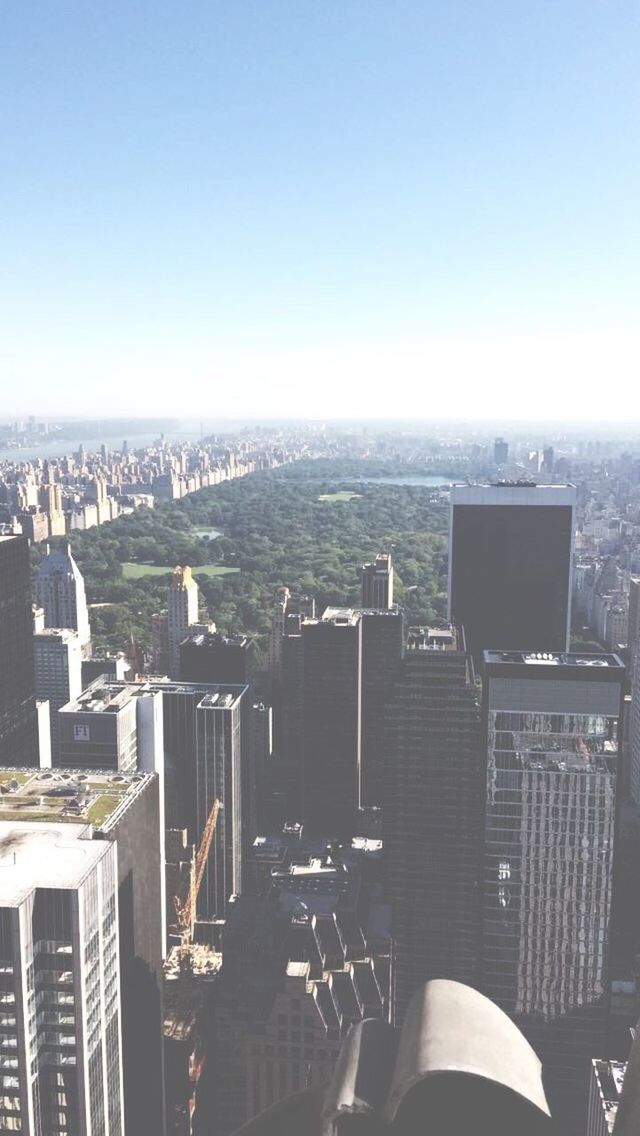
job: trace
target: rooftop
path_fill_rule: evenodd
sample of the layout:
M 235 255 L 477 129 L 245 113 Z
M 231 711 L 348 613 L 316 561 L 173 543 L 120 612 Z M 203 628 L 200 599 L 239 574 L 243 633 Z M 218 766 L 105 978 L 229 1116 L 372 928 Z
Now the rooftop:
M 428 650 L 435 651 L 442 650 L 455 651 L 462 649 L 458 644 L 458 634 L 454 626 L 449 626 L 442 628 L 418 627 L 409 627 L 407 645 L 410 650 Z
M 250 641 L 247 636 L 240 634 L 230 636 L 226 636 L 218 632 L 207 632 L 197 631 L 191 634 L 187 634 L 181 645 L 187 644 L 199 647 L 205 647 L 230 646 L 242 648 L 247 646 Z
M 62 708 L 62 712 L 69 712 L 78 713 L 82 712 L 95 714 L 100 713 L 117 713 L 133 700 L 135 695 L 126 685 L 115 689 L 112 684 L 99 678 L 80 694 L 77 699 L 71 701 Z
M 0 824 L 0 907 L 18 906 L 35 888 L 73 889 L 77 887 L 108 851 L 109 845 L 105 842 L 87 839 L 88 834 L 86 824 L 67 824 L 33 825 L 28 823 L 2 820 Z
M 353 608 L 341 608 L 327 607 L 324 612 L 322 618 L 323 623 L 329 622 L 338 625 L 356 625 L 360 617 L 360 612 Z
M 202 697 L 201 705 L 210 706 L 215 705 L 220 708 L 234 705 L 248 688 L 244 685 L 173 682 L 160 676 L 146 680 L 130 681 L 112 678 L 108 676 L 100 676 L 75 700 L 67 704 L 63 709 L 67 712 L 114 713 L 138 697 L 152 693 L 191 693 Z
M 574 485 L 537 485 L 531 482 L 501 482 L 492 484 L 479 484 L 473 485 L 463 484 L 453 485 L 451 489 L 451 502 L 453 506 L 458 505 L 490 506 L 495 505 L 514 505 L 537 506 L 543 505 L 570 506 L 575 504 L 576 490 Z
M 125 777 L 120 773 L 70 770 L 24 770 L 0 768 L 0 823 L 17 822 L 47 822 L 66 825 L 73 823 L 90 824 L 100 831 L 108 831 L 127 807 L 151 782 L 153 774 L 137 773 Z
M 593 654 L 571 653 L 507 651 L 487 650 L 483 653 L 485 664 L 508 664 L 536 666 L 585 667 L 624 669 L 624 665 L 621 659 L 615 654 Z

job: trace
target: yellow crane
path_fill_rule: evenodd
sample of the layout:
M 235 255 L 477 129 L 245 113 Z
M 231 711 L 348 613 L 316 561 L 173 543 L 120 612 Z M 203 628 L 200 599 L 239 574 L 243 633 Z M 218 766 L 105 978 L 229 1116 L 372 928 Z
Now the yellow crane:
M 223 806 L 219 799 L 215 799 L 207 818 L 195 859 L 195 869 L 190 874 L 189 884 L 186 896 L 178 892 L 173 897 L 177 919 L 178 929 L 180 933 L 183 947 L 188 949 L 192 941 L 198 895 L 202 883 L 211 846 L 213 840 L 220 811 Z

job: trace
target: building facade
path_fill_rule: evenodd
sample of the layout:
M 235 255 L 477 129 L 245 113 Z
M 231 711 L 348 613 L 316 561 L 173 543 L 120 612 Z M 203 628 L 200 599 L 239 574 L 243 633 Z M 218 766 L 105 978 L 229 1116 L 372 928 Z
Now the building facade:
M 117 870 L 115 845 L 90 840 L 85 825 L 48 825 L 2 822 L 0 829 L 2 876 L 0 887 L 0 932 L 3 1054 L 0 1058 L 3 1092 L 0 1101 L 0 1124 L 5 1131 L 19 1131 L 28 1136 L 50 1136 L 54 1133 L 77 1136 L 124 1136 L 118 941 Z
M 336 836 L 353 835 L 359 801 L 361 745 L 361 698 L 362 624 L 359 614 L 352 609 L 328 608 L 320 620 L 303 620 L 301 628 L 303 656 L 303 765 L 302 784 L 304 821 L 313 830 Z
M 383 832 L 386 896 L 392 905 L 394 943 L 392 1001 L 393 1020 L 402 1020 L 412 996 L 421 984 L 433 978 L 448 978 L 476 985 L 479 973 L 481 921 L 480 896 L 483 815 L 482 806 L 483 771 L 480 704 L 472 663 L 459 633 L 452 628 L 411 633 L 409 644 L 385 712 L 385 788 L 383 812 Z
M 486 649 L 505 649 L 536 651 L 566 651 L 569 647 L 575 490 L 574 486 L 498 483 L 493 485 L 453 486 L 451 492 L 449 563 L 449 619 L 464 630 L 467 646 L 479 667 Z
M 46 554 L 40 565 L 36 583 L 37 602 L 45 611 L 45 627 L 50 628 L 67 628 L 77 632 L 83 655 L 90 655 L 90 630 L 84 580 L 72 555 L 70 545 L 66 544 L 63 550 L 50 551 L 48 545 Z
M 169 674 L 172 679 L 178 679 L 180 672 L 180 644 L 187 635 L 189 627 L 198 622 L 198 585 L 192 576 L 191 567 L 176 567 L 173 573 L 168 593 L 167 626 L 167 639 L 169 658 Z
M 38 764 L 38 732 L 35 691 L 29 546 L 24 536 L 0 535 L 0 764 L 19 766 L 34 766 Z
M 59 735 L 58 710 L 64 705 L 80 696 L 82 689 L 82 656 L 78 633 L 69 629 L 47 628 L 34 635 L 34 652 L 36 699 L 43 701 L 49 701 L 50 710 L 51 760 L 57 764 L 59 756 Z
M 179 646 L 180 670 L 180 681 L 200 683 L 246 684 L 249 680 L 250 640 L 244 635 L 226 636 L 216 632 L 193 631 Z
M 616 655 L 580 656 L 551 653 L 485 652 L 484 721 L 487 748 L 483 906 L 482 989 L 515 1020 L 541 1057 L 551 1109 L 568 1132 L 584 1131 L 589 1057 L 604 1047 L 609 995 L 608 951 L 611 912 L 620 719 L 625 669 Z
M 362 607 L 366 609 L 387 609 L 393 607 L 393 580 L 394 572 L 391 554 L 386 552 L 380 552 L 374 562 L 364 564 L 361 569 Z

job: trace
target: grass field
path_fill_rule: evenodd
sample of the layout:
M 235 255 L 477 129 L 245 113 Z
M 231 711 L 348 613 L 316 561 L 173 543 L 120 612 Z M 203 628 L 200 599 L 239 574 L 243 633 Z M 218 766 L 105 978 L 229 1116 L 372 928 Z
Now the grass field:
M 355 498 L 361 497 L 361 495 L 351 491 L 338 491 L 331 494 L 323 494 L 319 496 L 318 500 L 332 503 L 347 502 Z
M 155 576 L 167 575 L 172 571 L 174 566 L 168 567 L 141 564 L 132 562 L 123 562 L 122 567 L 124 579 L 135 579 L 150 575 Z M 220 576 L 239 572 L 238 568 L 216 565 L 192 566 L 193 575 Z

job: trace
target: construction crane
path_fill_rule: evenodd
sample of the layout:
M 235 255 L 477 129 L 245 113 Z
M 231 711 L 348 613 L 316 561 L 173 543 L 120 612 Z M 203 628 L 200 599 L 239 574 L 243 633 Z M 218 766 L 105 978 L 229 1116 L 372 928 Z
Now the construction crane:
M 223 806 L 219 799 L 215 799 L 206 821 L 196 856 L 194 871 L 190 873 L 189 885 L 186 898 L 178 892 L 173 896 L 178 928 L 184 953 L 188 954 L 192 940 L 196 913 L 197 898 L 203 880 L 207 862 L 217 824 L 219 813 Z

